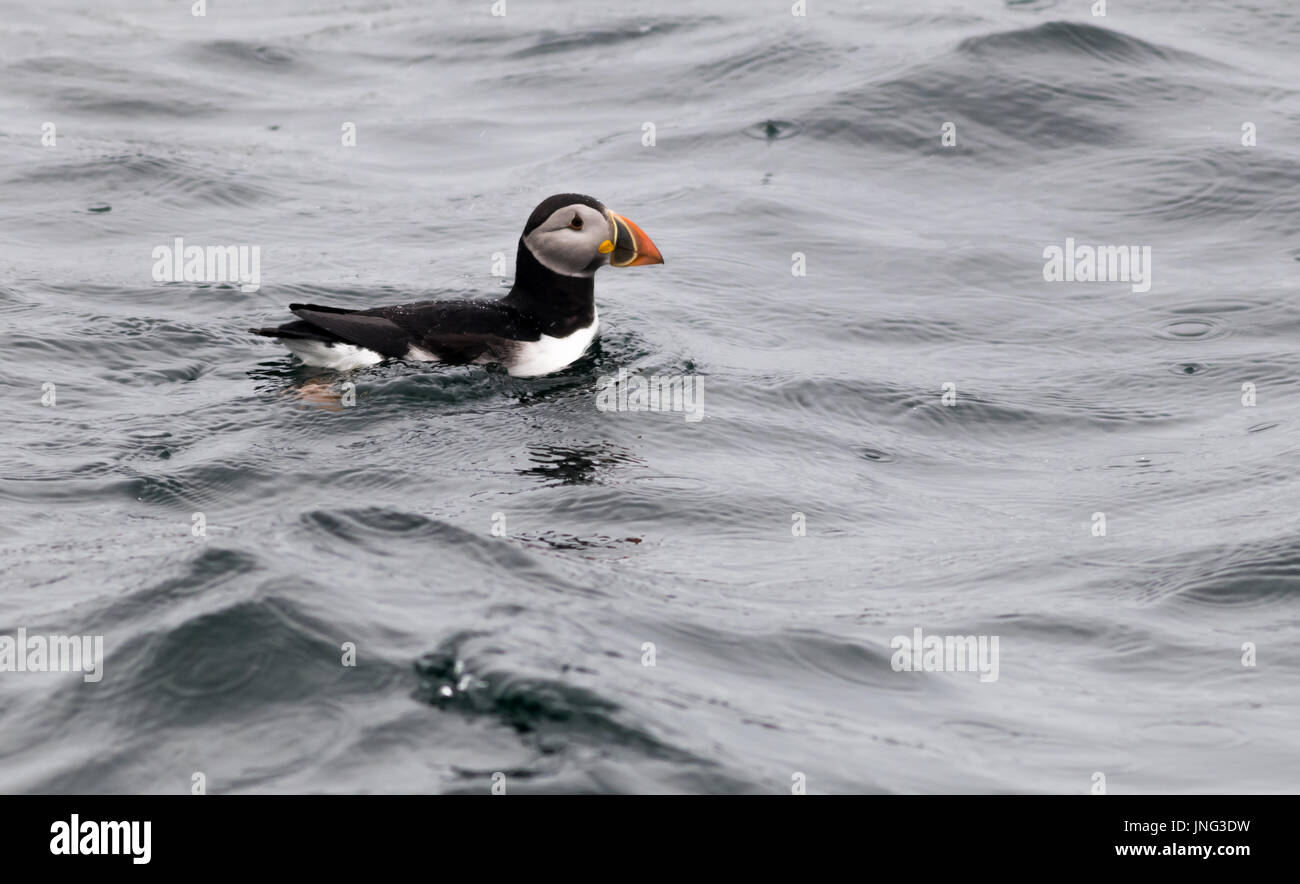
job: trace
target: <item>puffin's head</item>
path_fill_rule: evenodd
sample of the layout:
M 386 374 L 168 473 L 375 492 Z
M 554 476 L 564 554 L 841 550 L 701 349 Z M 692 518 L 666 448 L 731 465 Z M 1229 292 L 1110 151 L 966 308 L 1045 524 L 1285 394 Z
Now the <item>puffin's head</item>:
M 529 218 L 522 236 L 522 243 L 539 263 L 555 273 L 567 276 L 589 277 L 603 264 L 622 267 L 664 263 L 661 254 L 646 234 L 632 221 L 605 208 L 603 204 L 591 197 L 571 193 L 550 196 L 538 205 Z

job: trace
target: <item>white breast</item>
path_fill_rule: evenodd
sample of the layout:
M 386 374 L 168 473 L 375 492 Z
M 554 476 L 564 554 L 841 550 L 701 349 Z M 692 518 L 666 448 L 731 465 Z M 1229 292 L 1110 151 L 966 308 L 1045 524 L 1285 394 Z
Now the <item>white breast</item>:
M 565 337 L 560 338 L 542 335 L 538 342 L 521 342 L 513 360 L 507 365 L 509 375 L 517 377 L 535 377 L 558 371 L 580 358 L 597 335 L 599 323 L 598 315 L 593 314 L 593 321 L 589 326 L 577 330 Z
M 281 339 L 281 343 L 308 365 L 344 371 L 380 363 L 384 359 L 379 353 L 359 346 L 341 343 L 328 344 L 324 342 L 302 339 Z

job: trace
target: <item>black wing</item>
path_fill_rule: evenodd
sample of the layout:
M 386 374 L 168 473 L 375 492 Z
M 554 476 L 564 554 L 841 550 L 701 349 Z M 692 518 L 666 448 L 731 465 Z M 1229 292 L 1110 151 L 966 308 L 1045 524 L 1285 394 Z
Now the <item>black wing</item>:
M 313 337 L 327 341 L 353 344 L 377 352 L 386 357 L 405 357 L 414 345 L 447 363 L 460 364 L 471 362 L 485 355 L 495 360 L 504 358 L 521 341 L 537 341 L 542 333 L 537 323 L 501 301 L 428 301 L 359 311 L 319 305 L 290 304 L 290 310 L 301 320 L 275 329 L 254 330 L 260 334 L 284 337 Z

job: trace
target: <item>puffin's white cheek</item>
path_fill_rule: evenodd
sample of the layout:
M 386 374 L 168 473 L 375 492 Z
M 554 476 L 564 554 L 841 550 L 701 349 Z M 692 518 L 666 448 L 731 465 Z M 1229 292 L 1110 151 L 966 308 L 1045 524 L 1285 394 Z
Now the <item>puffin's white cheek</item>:
M 531 250 L 541 264 L 554 272 L 566 275 L 587 275 L 591 271 L 587 269 L 594 259 L 596 252 L 595 246 L 590 244 L 590 237 L 577 235 L 574 231 L 561 230 L 550 232 L 541 236 L 525 239 Z

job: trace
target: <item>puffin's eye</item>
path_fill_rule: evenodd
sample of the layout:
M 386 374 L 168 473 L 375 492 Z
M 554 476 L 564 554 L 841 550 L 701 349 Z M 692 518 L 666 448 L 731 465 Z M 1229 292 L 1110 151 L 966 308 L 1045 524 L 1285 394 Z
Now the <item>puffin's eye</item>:
M 569 225 L 572 229 L 577 230 L 583 229 L 583 222 L 580 216 L 575 214 Z

